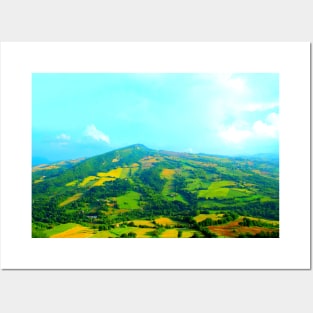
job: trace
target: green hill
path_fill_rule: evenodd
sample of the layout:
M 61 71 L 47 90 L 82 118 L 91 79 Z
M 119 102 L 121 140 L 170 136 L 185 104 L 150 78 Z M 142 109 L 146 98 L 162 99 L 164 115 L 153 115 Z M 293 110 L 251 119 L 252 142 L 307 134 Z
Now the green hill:
M 278 159 L 262 157 L 226 157 L 153 150 L 140 144 L 136 144 L 87 159 L 61 162 L 33 167 L 32 204 L 33 237 L 48 236 L 54 228 L 61 229 L 60 224 L 76 225 L 74 230 L 66 230 L 64 237 L 78 236 L 99 237 L 222 237 L 245 237 L 278 237 L 279 203 L 279 168 Z M 161 225 L 155 221 L 161 218 L 167 218 L 173 222 L 169 225 Z M 262 219 L 263 222 L 240 223 L 242 218 Z M 207 221 L 196 222 L 199 214 L 211 216 Z M 277 221 L 274 228 L 270 221 Z M 75 229 L 81 231 L 77 235 Z

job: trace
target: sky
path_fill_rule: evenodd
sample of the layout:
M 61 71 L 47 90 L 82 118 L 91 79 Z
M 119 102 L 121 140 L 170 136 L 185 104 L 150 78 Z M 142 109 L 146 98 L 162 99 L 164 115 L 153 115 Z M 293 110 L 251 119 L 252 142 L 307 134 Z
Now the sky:
M 262 153 L 278 153 L 279 85 L 279 75 L 275 73 L 217 73 L 211 74 L 197 73 L 137 73 L 85 73 L 61 74 L 47 73 L 33 73 L 32 78 L 32 149 L 33 157 L 39 157 L 54 161 L 93 156 L 130 145 L 140 143 L 152 149 L 183 152 L 225 155 L 248 155 Z

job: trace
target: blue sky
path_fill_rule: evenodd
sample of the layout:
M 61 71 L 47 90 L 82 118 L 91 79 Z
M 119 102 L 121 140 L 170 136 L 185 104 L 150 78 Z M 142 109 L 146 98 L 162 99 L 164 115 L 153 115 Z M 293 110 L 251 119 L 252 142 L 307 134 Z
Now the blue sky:
M 141 143 L 152 149 L 162 149 L 185 152 L 230 155 L 265 153 L 278 153 L 279 75 L 274 73 L 216 74 L 173 74 L 125 74 L 121 73 L 89 74 L 59 74 L 40 73 L 32 75 L 32 145 L 33 157 L 42 157 L 52 161 L 91 156 L 136 143 Z

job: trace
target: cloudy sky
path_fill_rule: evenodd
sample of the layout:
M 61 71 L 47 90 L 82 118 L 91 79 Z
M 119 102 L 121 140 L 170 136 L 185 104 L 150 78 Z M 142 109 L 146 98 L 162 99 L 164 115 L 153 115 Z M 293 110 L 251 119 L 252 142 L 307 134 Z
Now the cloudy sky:
M 235 155 L 263 153 L 278 153 L 279 75 L 273 73 L 231 74 L 107 74 L 32 74 L 32 137 L 33 157 L 42 157 L 52 161 L 95 155 L 140 142 L 150 148 L 189 152 L 228 155 Z

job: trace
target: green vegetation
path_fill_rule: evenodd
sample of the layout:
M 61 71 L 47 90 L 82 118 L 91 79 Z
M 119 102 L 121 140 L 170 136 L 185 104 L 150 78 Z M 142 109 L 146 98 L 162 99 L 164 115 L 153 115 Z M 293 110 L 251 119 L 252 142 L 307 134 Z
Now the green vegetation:
M 151 150 L 141 145 L 135 145 L 84 160 L 63 162 L 33 167 L 32 208 L 32 217 L 33 221 L 32 234 L 33 238 L 55 237 L 130 238 L 170 238 L 255 237 L 279 237 L 279 167 L 278 160 L 272 159 L 217 157 L 219 156 L 199 155 Z
M 130 191 L 123 195 L 116 198 L 116 199 L 118 207 L 122 209 L 138 209 L 140 208 L 138 204 L 140 198 L 140 194 L 134 191 Z

